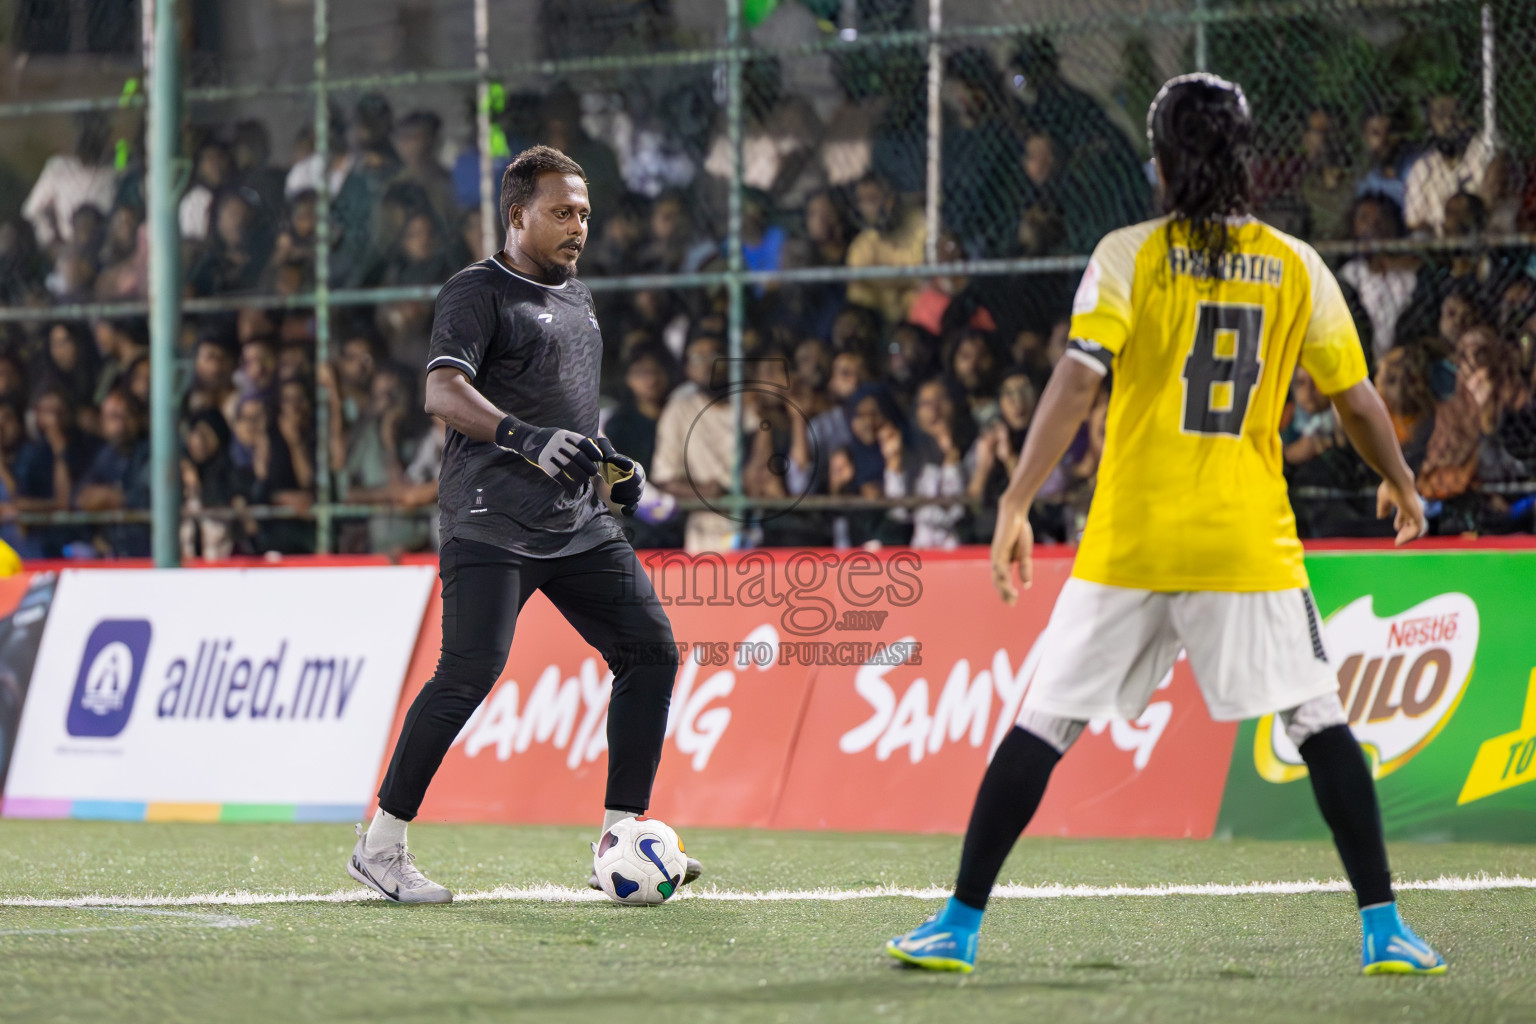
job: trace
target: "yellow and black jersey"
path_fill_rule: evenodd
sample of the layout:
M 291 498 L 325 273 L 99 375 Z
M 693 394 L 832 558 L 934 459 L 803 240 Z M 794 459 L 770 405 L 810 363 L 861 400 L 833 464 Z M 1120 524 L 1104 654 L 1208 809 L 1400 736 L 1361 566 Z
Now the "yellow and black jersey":
M 1159 591 L 1268 591 L 1308 585 L 1282 469 L 1280 421 L 1298 359 L 1324 394 L 1337 394 L 1367 378 L 1361 343 L 1336 280 L 1312 247 L 1250 217 L 1230 222 L 1228 248 L 1211 274 L 1200 251 L 1188 247 L 1184 225 L 1162 218 L 1112 232 L 1098 244 L 1073 302 L 1071 357 L 1099 361 L 1114 371 L 1104 453 L 1074 575 L 1097 583 Z

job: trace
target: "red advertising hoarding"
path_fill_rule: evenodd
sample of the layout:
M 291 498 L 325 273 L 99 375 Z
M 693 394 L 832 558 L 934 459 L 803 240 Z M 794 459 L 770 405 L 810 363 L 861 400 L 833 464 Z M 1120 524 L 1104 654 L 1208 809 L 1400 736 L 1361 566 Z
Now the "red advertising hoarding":
M 651 811 L 676 825 L 961 832 L 986 761 L 1013 721 L 1032 675 L 1038 638 L 1071 565 L 1067 558 L 1040 558 L 1033 586 L 1011 610 L 992 591 L 985 552 L 853 552 L 761 550 L 720 556 L 651 551 L 642 555 L 685 652 Z M 447 755 L 421 810 L 424 820 L 587 823 L 601 805 L 606 771 L 606 700 L 611 678 L 603 661 L 541 596 L 525 605 L 506 670 Z M 1182 661 L 1139 722 L 1094 722 L 1056 772 L 1032 832 L 1074 835 L 1209 836 L 1216 818 L 1236 726 L 1210 721 Z M 435 665 L 440 637 L 441 601 L 429 604 L 395 727 Z

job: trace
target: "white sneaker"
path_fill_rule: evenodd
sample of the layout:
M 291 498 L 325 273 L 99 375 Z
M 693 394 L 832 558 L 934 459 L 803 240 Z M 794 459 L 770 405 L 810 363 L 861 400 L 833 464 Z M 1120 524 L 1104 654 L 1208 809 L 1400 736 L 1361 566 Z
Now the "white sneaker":
M 402 842 L 372 855 L 367 852 L 365 827 L 360 824 L 356 826 L 358 840 L 346 870 L 354 879 L 395 902 L 414 904 L 444 904 L 452 901 L 452 893 L 446 888 L 426 878 L 415 866 L 413 857 Z

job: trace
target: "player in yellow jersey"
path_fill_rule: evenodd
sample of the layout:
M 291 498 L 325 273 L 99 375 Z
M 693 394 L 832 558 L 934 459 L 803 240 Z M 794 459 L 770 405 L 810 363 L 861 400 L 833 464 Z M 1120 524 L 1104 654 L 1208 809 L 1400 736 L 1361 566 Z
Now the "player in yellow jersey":
M 1169 215 L 1110 233 L 1098 244 L 1075 297 L 1069 350 L 1049 381 L 999 511 L 992 549 L 993 584 L 1010 605 L 1030 582 L 1031 534 L 1026 515 L 1033 498 L 1063 455 L 1112 371 L 1104 454 L 1082 544 L 1041 641 L 1042 657 L 1015 727 L 997 749 L 982 782 L 965 837 L 954 899 L 922 926 L 887 943 L 887 953 L 921 967 L 970 971 L 985 903 L 1006 856 L 1034 813 L 1055 765 L 1092 717 L 1138 718 L 1184 648 L 1213 718 L 1230 721 L 1277 712 L 1299 750 L 1361 908 L 1365 973 L 1444 973 L 1445 961 L 1403 923 L 1396 909 L 1371 771 L 1349 729 L 1323 645 L 1281 467 L 1280 417 L 1298 361 L 1332 400 L 1344 430 L 1366 462 L 1382 476 L 1377 513 L 1395 512 L 1398 544 L 1423 535 L 1425 516 L 1385 407 L 1369 382 L 1360 343 L 1336 281 L 1312 247 L 1251 218 L 1245 155 L 1253 124 L 1240 87 L 1201 73 L 1168 81 L 1148 111 L 1148 133 Z

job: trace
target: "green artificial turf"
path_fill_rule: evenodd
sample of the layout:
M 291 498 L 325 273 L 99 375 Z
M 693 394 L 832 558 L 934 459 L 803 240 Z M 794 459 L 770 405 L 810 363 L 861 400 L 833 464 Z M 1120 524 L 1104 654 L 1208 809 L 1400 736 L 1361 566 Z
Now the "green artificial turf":
M 1358 977 L 1358 925 L 1347 894 L 1101 897 L 994 901 L 983 930 L 980 965 L 972 976 L 932 975 L 900 968 L 878 953 L 884 938 L 915 925 L 939 904 L 907 897 L 761 903 L 685 900 L 652 910 L 595 903 L 470 902 L 412 909 L 379 902 L 92 909 L 0 907 L 0 1019 L 118 1021 L 455 1020 L 706 1021 L 891 1020 L 895 1021 L 1264 1020 L 1534 1020 L 1536 1010 L 1536 890 L 1403 893 L 1404 914 L 1451 962 L 1445 978 Z M 346 826 L 237 824 L 191 825 L 0 821 L 0 897 L 180 896 L 227 891 L 325 893 L 352 887 L 342 867 L 354 839 Z M 959 845 L 955 837 L 688 830 L 688 847 L 707 864 L 705 882 L 729 891 L 852 889 L 881 884 L 919 887 L 950 882 Z M 1303 880 L 1340 877 L 1333 851 L 1324 843 L 1025 840 L 1003 872 L 1007 882 L 1099 885 Z M 586 876 L 588 829 L 421 825 L 412 829 L 412 847 L 427 874 L 460 892 L 543 883 L 579 887 Z M 1536 876 L 1536 847 L 1399 844 L 1392 849 L 1396 874 L 1408 880 L 1483 873 Z

